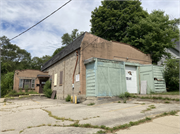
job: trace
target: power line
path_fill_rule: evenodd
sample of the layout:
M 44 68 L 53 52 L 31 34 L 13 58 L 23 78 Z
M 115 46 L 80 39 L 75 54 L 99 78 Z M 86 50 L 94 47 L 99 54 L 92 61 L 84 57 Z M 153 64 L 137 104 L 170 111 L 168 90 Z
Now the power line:
M 98 36 L 97 38 L 85 47 L 79 52 L 81 52 L 91 44 L 99 38 Z M 112 29 L 112 25 L 113 26 L 112 24 L 109 29 L 106 29 L 106 31 L 102 33 L 102 35 L 100 35 L 100 36 L 104 35 L 108 30 Z M 117 22 L 120 21 L 120 20 L 122 17 L 123 16 L 128 13 L 129 13 L 130 9 L 128 12 L 124 14 L 119 18 Z M 131 11 L 135 6 L 136 8 L 137 4 L 142 0 L 138 1 L 136 5 L 132 8 L 131 7 Z
M 46 19 L 52 15 L 63 7 L 71 1 L 73 0 L 70 0 L 56 10 L 49 15 L 47 16 L 43 19 L 34 25 L 29 28 L 23 32 L 16 36 L 11 39 L 10 40 L 10 41 L 18 37 L 31 29 Z

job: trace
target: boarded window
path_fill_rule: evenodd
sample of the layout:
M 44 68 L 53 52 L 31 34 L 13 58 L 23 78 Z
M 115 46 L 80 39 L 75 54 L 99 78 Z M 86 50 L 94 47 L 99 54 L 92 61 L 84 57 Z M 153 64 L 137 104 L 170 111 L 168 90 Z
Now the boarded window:
M 57 84 L 57 74 L 54 74 L 54 86 L 58 85 Z
M 63 83 L 63 71 L 61 71 L 60 74 L 60 84 L 58 85 L 62 85 Z

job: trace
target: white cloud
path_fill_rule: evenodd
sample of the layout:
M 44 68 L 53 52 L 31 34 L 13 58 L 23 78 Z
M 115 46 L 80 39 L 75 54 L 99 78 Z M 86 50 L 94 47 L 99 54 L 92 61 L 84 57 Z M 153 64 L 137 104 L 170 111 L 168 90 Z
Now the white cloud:
M 52 55 L 55 49 L 61 47 L 61 36 L 65 33 L 71 33 L 72 29 L 77 29 L 80 31 L 90 31 L 90 27 L 91 11 L 92 11 L 101 4 L 101 0 L 72 0 L 71 2 L 57 12 L 35 27 L 26 33 L 11 41 L 12 43 L 17 45 L 31 53 L 32 57 L 37 56 L 41 57 L 45 55 Z M 33 25 L 57 9 L 69 0 L 8 0 L 0 0 L 0 32 L 1 30 L 0 36 L 4 35 L 11 38 L 17 35 Z M 179 4 L 178 0 L 158 0 L 160 1 L 154 0 L 143 0 L 142 3 L 143 8 L 148 10 L 150 13 L 154 9 L 158 9 L 165 10 L 167 14 L 176 18 L 176 17 L 180 16 L 179 13 Z M 6 25 L 6 29 L 2 28 Z
M 17 45 L 31 53 L 32 56 L 52 55 L 55 49 L 61 47 L 61 36 L 65 33 L 71 33 L 72 30 L 76 28 L 80 31 L 90 31 L 90 20 L 91 12 L 100 2 L 100 0 L 91 2 L 91 4 L 86 1 L 78 0 L 80 1 L 73 1 L 68 4 L 64 7 L 51 16 L 41 23 L 26 33 L 11 41 L 12 43 Z M 2 0 L 0 6 L 5 8 L 1 12 L 2 15 L 0 19 L 1 23 L 6 22 L 8 27 L 4 30 L 1 25 L 2 32 L 0 36 L 4 35 L 11 39 L 13 37 L 17 35 L 21 32 L 30 27 L 51 13 L 57 9 L 62 5 L 68 1 L 64 1 L 66 0 L 61 1 L 57 1 L 53 0 L 49 1 L 46 0 L 42 1 L 27 0 L 29 1 L 19 0 L 15 1 L 9 0 Z M 19 32 L 19 26 L 26 29 L 22 29 Z

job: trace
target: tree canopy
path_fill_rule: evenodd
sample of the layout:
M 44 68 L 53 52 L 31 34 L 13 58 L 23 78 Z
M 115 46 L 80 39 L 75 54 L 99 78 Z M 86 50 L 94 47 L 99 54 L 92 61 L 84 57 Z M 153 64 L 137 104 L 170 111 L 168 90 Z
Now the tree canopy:
M 41 65 L 42 67 L 44 63 L 48 61 L 51 57 L 52 56 L 46 55 L 42 57 L 33 57 L 31 61 L 31 67 L 32 69 L 41 70 Z
M 1 38 L 0 36 L 1 44 L 0 42 L 1 50 L 1 73 L 5 73 L 14 71 L 16 69 L 25 69 L 30 67 L 29 64 L 29 63 L 31 59 L 31 55 L 30 53 L 14 44 L 11 44 L 9 40 L 6 36 L 2 36 Z
M 153 59 L 153 63 L 157 63 L 162 57 L 163 56 L 170 58 L 170 54 L 166 52 L 166 48 L 171 48 L 175 46 L 175 42 L 179 40 L 179 31 L 177 25 L 174 25 L 177 23 L 176 20 L 169 20 L 169 16 L 168 15 L 164 15 L 164 12 L 159 10 L 154 10 L 151 14 L 146 17 L 141 19 L 138 24 L 134 24 L 130 22 L 128 23 L 129 27 L 127 30 L 128 35 L 124 38 L 123 37 L 123 42 L 125 42 L 134 46 L 139 49 L 145 53 L 147 53 L 151 54 L 151 58 Z
M 58 53 L 65 48 L 65 46 L 69 45 L 71 42 L 72 42 L 79 36 L 83 33 L 82 30 L 79 34 L 78 31 L 78 29 L 74 29 L 71 34 L 67 33 L 63 34 L 62 38 L 61 36 L 62 40 L 62 45 L 66 45 L 61 47 L 62 48 L 57 48 L 54 52 L 52 56 L 52 57 L 56 55 Z
M 157 63 L 161 58 L 163 56 L 170 57 L 170 54 L 165 51 L 166 48 L 174 47 L 176 41 L 179 40 L 179 31 L 177 25 L 179 19 L 169 20 L 169 15 L 164 15 L 164 11 L 154 11 L 150 14 L 143 10 L 139 1 L 109 1 L 103 0 L 105 1 L 101 1 L 102 5 L 92 11 L 91 20 L 90 20 L 92 28 L 91 29 L 92 34 L 94 34 L 108 40 L 112 40 L 121 42 L 129 44 L 134 46 L 139 49 L 145 53 L 151 54 L 151 56 L 153 63 Z M 173 42 L 172 39 L 176 39 Z M 105 30 L 107 32 L 104 34 Z
M 137 24 L 141 18 L 144 18 L 149 14 L 145 11 L 144 11 L 140 5 L 141 5 L 141 3 L 137 1 L 106 1 L 106 0 L 101 2 L 102 4 L 102 6 L 100 6 L 92 11 L 91 20 L 90 20 L 92 28 L 91 29 L 92 34 L 94 34 L 98 36 L 108 40 L 121 41 L 126 35 L 127 28 L 129 27 L 128 22 L 130 22 L 134 24 Z M 104 35 L 103 33 L 107 30 L 108 30 Z
M 73 41 L 79 36 L 84 32 L 82 32 L 78 33 L 78 29 L 74 29 L 71 34 L 67 33 L 63 34 L 62 38 L 61 36 L 62 40 L 62 45 L 68 45 Z
M 52 57 L 56 55 L 58 53 L 66 47 L 64 45 L 63 47 L 59 48 L 56 49 L 53 54 Z

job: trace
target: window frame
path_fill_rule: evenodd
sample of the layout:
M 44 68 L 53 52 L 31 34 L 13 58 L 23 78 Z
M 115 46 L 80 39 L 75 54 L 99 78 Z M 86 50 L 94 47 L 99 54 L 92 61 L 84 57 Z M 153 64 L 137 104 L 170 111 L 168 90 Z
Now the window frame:
M 57 74 L 58 73 L 54 74 L 54 87 L 57 86 Z
M 63 71 L 60 71 L 60 75 L 59 86 L 62 86 L 63 84 Z
M 35 79 L 19 79 L 19 84 L 18 88 L 26 89 L 25 88 L 25 83 L 27 86 L 27 83 L 30 87 L 27 88 L 34 89 L 35 89 L 35 83 Z M 25 81 L 28 80 L 28 82 Z M 34 86 L 32 86 L 33 84 Z M 34 82 L 33 83 L 33 81 L 34 81 Z

